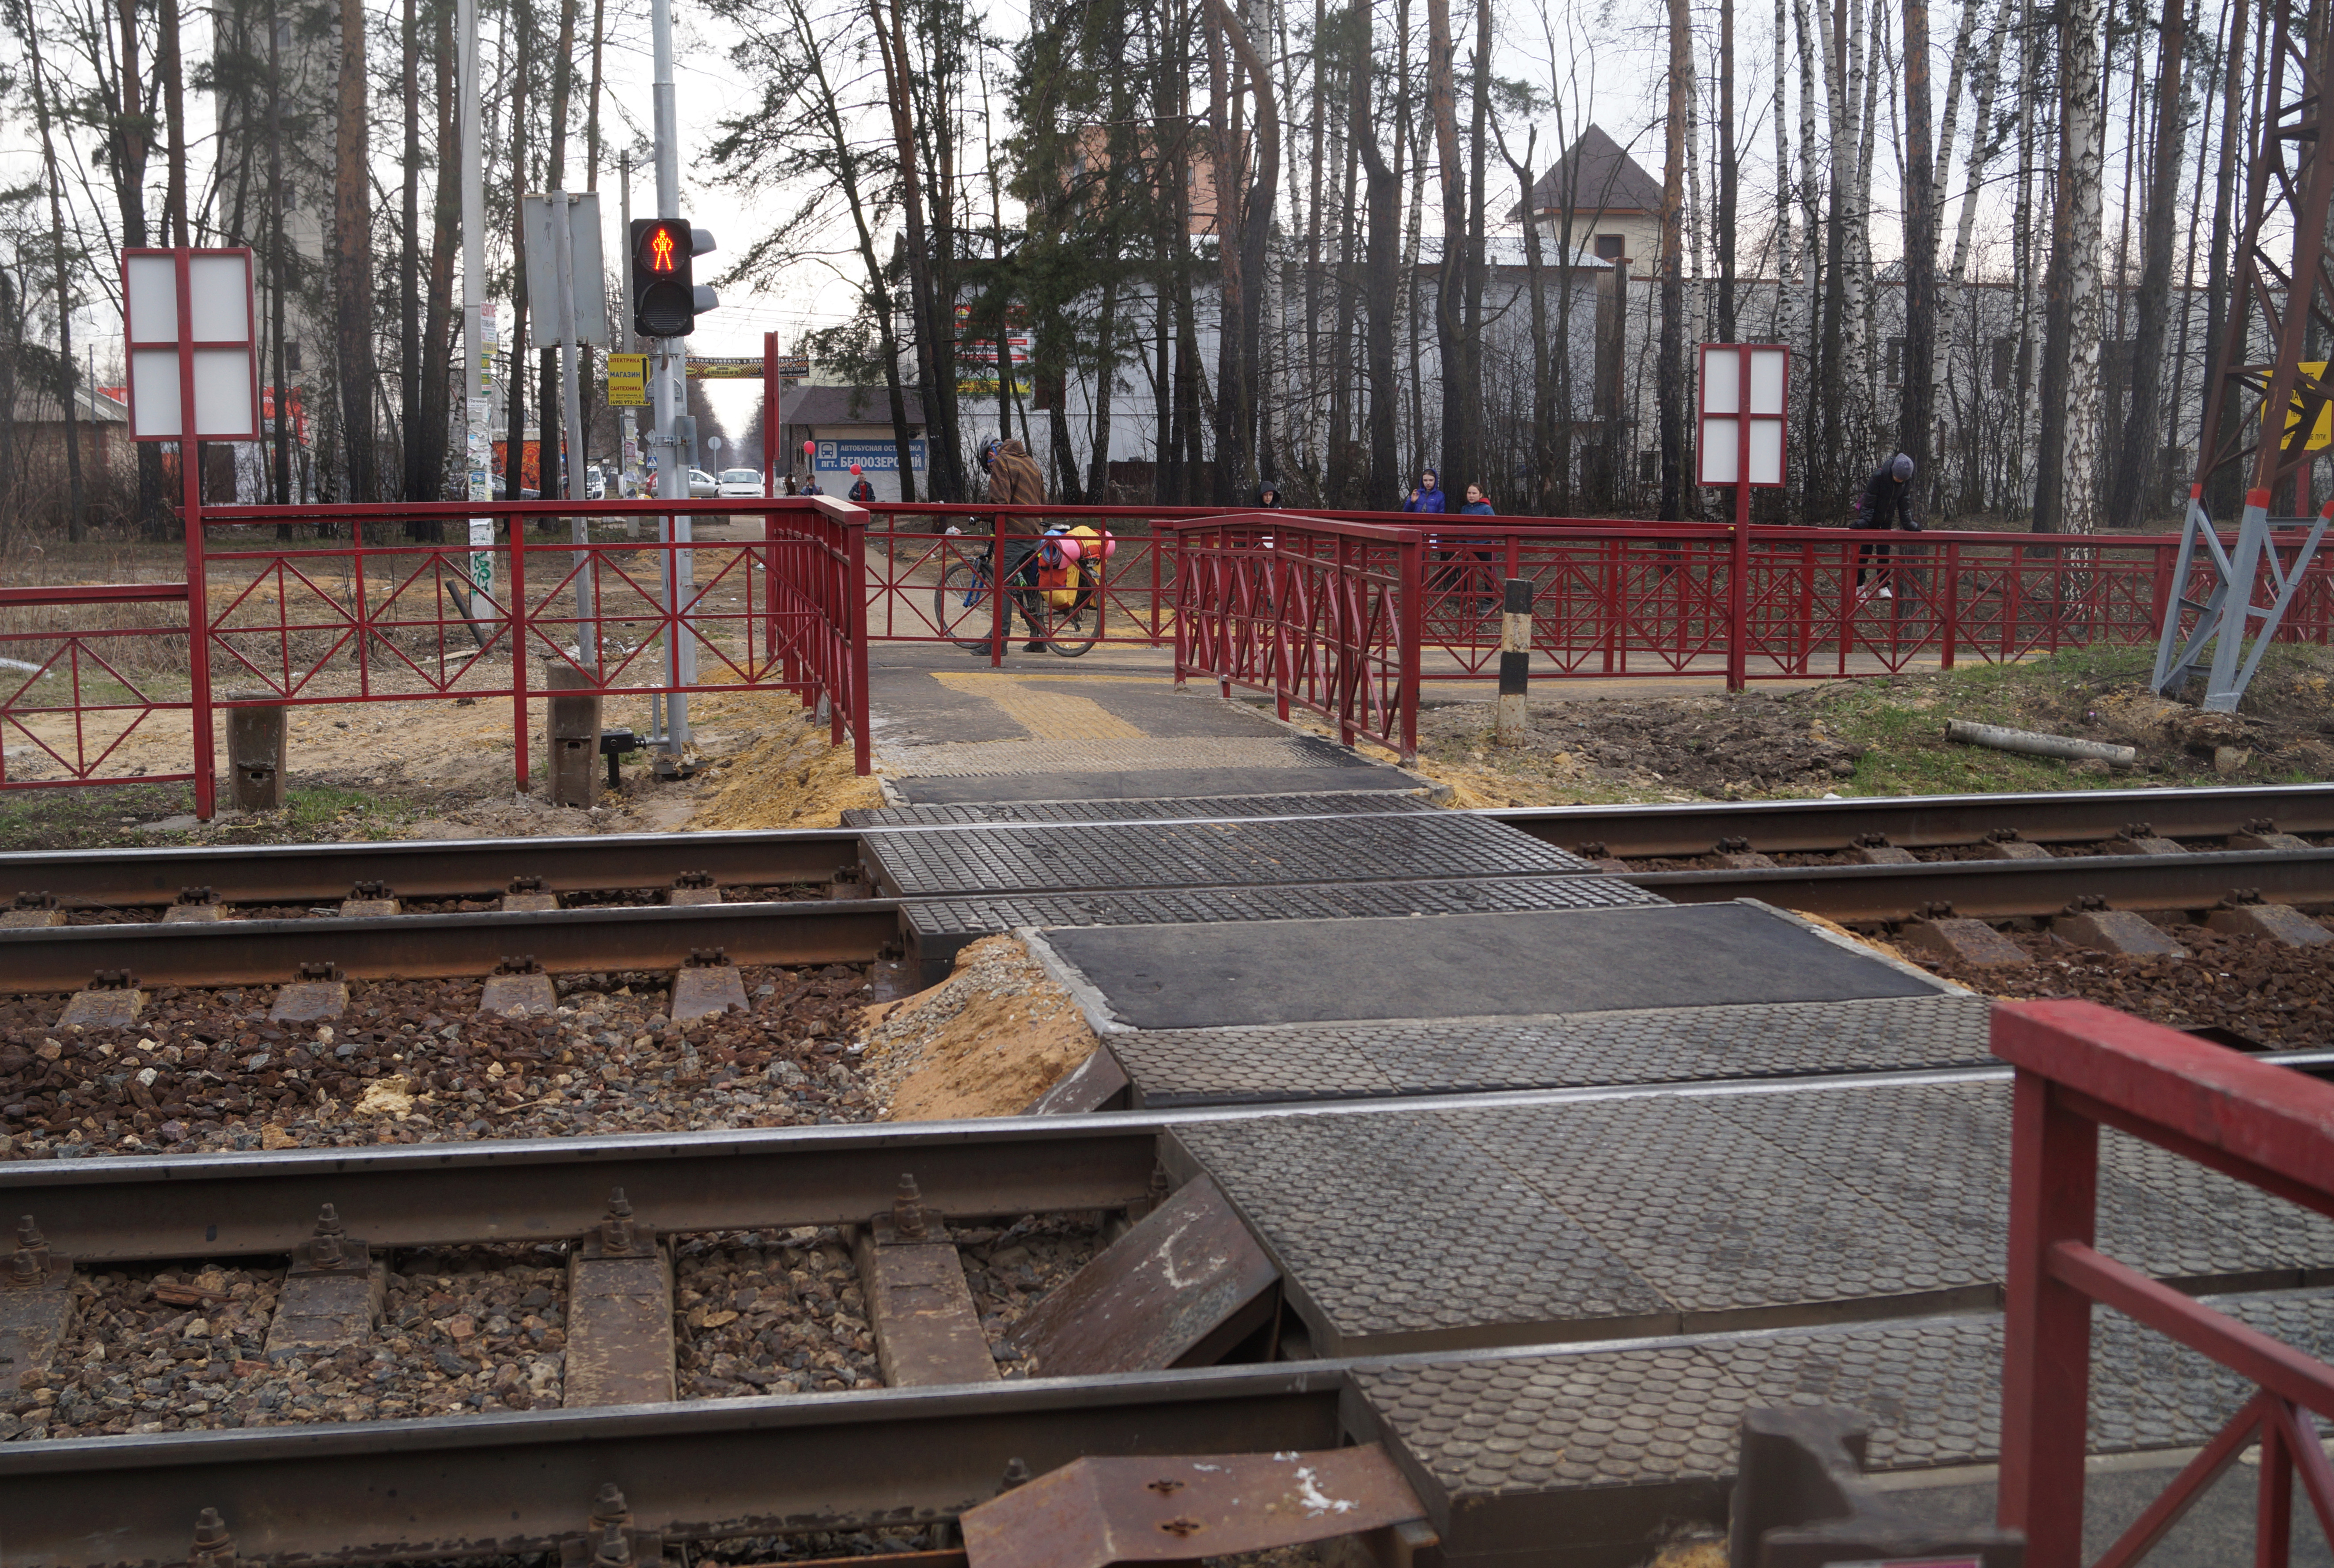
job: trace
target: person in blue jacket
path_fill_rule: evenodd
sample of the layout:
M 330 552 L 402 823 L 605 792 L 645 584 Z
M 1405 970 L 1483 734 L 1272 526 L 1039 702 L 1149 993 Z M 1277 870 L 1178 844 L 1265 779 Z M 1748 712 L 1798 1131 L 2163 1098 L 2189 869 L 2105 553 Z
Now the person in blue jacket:
M 1402 509 L 1406 513 L 1442 514 L 1445 510 L 1445 496 L 1439 481 L 1439 471 L 1428 467 L 1423 470 L 1421 479 L 1404 502 Z
M 1495 509 L 1486 497 L 1480 486 L 1471 483 L 1465 489 L 1464 501 L 1460 510 L 1462 515 L 1495 515 Z

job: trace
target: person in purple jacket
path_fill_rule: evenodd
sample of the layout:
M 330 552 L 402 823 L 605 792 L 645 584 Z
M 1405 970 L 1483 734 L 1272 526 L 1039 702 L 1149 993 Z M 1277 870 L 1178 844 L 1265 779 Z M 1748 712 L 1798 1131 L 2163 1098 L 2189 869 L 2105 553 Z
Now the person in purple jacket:
M 1404 512 L 1432 514 L 1442 514 L 1445 510 L 1445 496 L 1439 481 L 1439 472 L 1432 467 L 1423 469 L 1421 480 L 1405 500 L 1402 508 Z

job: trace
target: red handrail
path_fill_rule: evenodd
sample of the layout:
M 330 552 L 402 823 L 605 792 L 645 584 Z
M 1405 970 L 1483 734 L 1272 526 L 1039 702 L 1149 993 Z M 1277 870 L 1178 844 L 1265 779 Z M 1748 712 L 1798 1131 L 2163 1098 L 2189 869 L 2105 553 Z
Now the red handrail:
M 2334 1534 L 2334 1481 L 2311 1415 L 2334 1416 L 2334 1369 L 2104 1255 L 2095 1247 L 2099 1128 L 2112 1127 L 2322 1214 L 2334 1215 L 2334 1085 L 2086 1001 L 2003 1003 L 1993 1011 L 1992 1049 L 2015 1066 L 1999 1522 L 2025 1533 L 2030 1568 L 2076 1568 L 2081 1563 L 2092 1303 L 2105 1303 L 2238 1373 L 2261 1390 L 2099 1561 L 2099 1568 L 2124 1568 L 2145 1554 L 2256 1438 L 2262 1444 L 2257 1563 L 2282 1568 L 2288 1560 L 2292 1483 L 2298 1478 L 2329 1534 Z

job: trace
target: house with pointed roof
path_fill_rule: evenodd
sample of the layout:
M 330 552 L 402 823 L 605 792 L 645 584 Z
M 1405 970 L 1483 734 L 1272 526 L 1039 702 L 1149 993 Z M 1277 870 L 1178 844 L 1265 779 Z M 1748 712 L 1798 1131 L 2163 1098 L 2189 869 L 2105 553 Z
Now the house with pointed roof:
M 1658 262 L 1662 185 L 1600 127 L 1590 123 L 1561 159 L 1534 184 L 1530 196 L 1531 215 L 1550 247 L 1568 246 L 1578 262 L 1588 265 L 1626 261 L 1636 274 L 1650 273 Z M 1507 215 L 1510 222 L 1519 221 L 1525 214 L 1520 204 Z

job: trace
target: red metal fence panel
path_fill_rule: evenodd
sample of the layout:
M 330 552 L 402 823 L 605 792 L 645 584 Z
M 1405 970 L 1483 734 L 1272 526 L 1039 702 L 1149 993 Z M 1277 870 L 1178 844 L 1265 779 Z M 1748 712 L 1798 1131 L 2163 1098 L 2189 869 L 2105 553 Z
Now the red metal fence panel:
M 1536 585 L 1530 675 L 1538 680 L 1645 675 L 1752 680 L 1878 675 L 2094 646 L 2149 647 L 2174 592 L 2177 537 L 1886 532 L 1403 514 L 1230 514 L 1208 508 L 884 506 L 871 515 L 822 496 L 776 499 L 589 503 L 596 519 L 761 517 L 760 537 L 570 544 L 571 502 L 206 509 L 186 566 L 209 630 L 195 642 L 177 617 L 102 614 L 101 605 L 187 599 L 181 584 L 71 585 L 0 590 L 0 610 L 14 611 L 0 672 L 0 788 L 192 777 L 206 812 L 214 707 L 491 696 L 511 701 L 519 774 L 526 776 L 525 702 L 541 685 L 535 660 L 609 695 L 777 687 L 827 704 L 867 768 L 865 649 L 870 641 L 956 641 L 1003 661 L 1011 597 L 987 567 L 1007 538 L 1052 526 L 1108 530 L 1117 546 L 1088 584 L 1100 642 L 1201 650 L 1235 683 L 1252 683 L 1398 745 L 1417 681 L 1496 678 L 1503 580 Z M 2334 560 L 2306 575 L 2279 636 L 2323 644 L 2334 632 Z M 123 740 L 183 723 L 193 755 L 185 770 L 129 774 Z M 1268 565 L 1255 532 L 1291 540 L 1309 566 Z M 2185 619 L 2206 589 L 2201 574 L 2177 588 Z M 1416 575 L 1389 600 L 1405 550 L 1416 555 Z M 1237 520 L 1250 534 L 1209 534 L 1191 524 Z M 471 517 L 490 520 L 490 542 L 468 543 Z M 1178 553 L 1206 538 L 1205 569 Z
M 1992 1050 L 2015 1066 L 1999 1523 L 2025 1532 L 2031 1568 L 2076 1568 L 2081 1562 L 2092 1303 L 2106 1303 L 2260 1385 L 2260 1390 L 2098 1563 L 2118 1568 L 2139 1559 L 2256 1439 L 2261 1444 L 2257 1563 L 2285 1568 L 2296 1477 L 2330 1537 L 2334 1535 L 2334 1479 L 2312 1416 L 2334 1416 L 2334 1369 L 2101 1254 L 2095 1248 L 2099 1127 L 2116 1128 L 2318 1212 L 2334 1217 L 2334 1085 L 2085 1001 L 2000 1004 L 1993 1014 Z
M 764 501 L 591 503 L 591 516 L 659 528 L 657 518 L 757 518 L 761 527 L 738 538 L 529 538 L 530 524 L 567 534 L 574 505 L 562 503 L 218 508 L 199 513 L 190 577 L 207 585 L 196 643 L 185 625 L 89 630 L 76 627 L 0 631 L 0 642 L 23 649 L 23 680 L 0 691 L 0 785 L 207 779 L 217 709 L 463 697 L 508 699 L 518 786 L 530 776 L 527 703 L 552 677 L 609 696 L 778 689 L 829 709 L 835 743 L 850 733 L 860 773 L 871 770 L 866 662 L 864 512 L 818 497 Z M 189 767 L 167 774 L 105 771 L 127 735 L 159 713 L 188 714 Z M 16 589 L 0 607 L 68 613 L 88 604 L 190 598 L 184 584 Z M 174 645 L 188 691 L 162 697 L 119 649 L 140 640 Z M 5 778 L 7 752 L 30 746 L 54 762 L 52 777 Z M 187 655 L 197 645 L 208 653 L 209 679 Z
M 1196 675 L 1215 680 L 1225 697 L 1234 686 L 1272 693 L 1284 720 L 1294 704 L 1329 719 L 1346 746 L 1363 734 L 1398 750 L 1405 761 L 1415 757 L 1423 545 L 1415 532 L 1261 512 L 1205 521 L 1172 521 L 1177 564 L 1174 606 L 1176 683 Z

